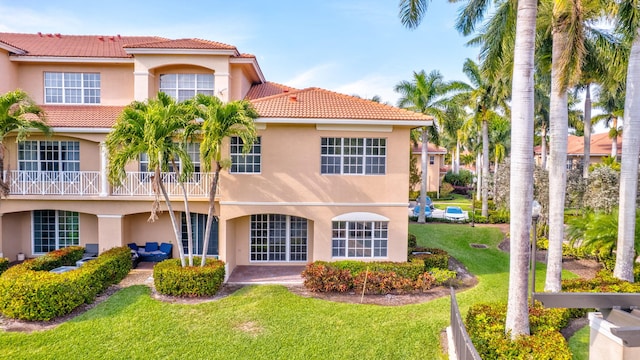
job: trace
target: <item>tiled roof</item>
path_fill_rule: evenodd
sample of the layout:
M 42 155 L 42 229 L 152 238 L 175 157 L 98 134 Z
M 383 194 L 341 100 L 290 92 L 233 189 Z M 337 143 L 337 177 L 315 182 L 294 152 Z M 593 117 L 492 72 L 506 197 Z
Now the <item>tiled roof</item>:
M 239 54 L 233 57 L 238 58 L 247 58 L 251 59 L 251 58 L 255 59 L 256 57 L 255 55 L 247 53 L 241 53 L 243 54 Z
M 132 56 L 126 53 L 122 47 L 130 44 L 156 42 L 168 40 L 160 37 L 144 36 L 130 36 L 82 35 L 38 34 L 0 33 L 0 42 L 25 51 L 24 56 L 80 57 L 125 58 L 129 58 Z
M 607 132 L 604 133 L 592 134 L 590 138 L 590 156 L 607 156 L 611 155 L 612 143 L 612 139 L 610 139 Z M 580 136 L 568 135 L 568 141 L 567 152 L 569 156 L 584 156 L 584 138 Z M 619 155 L 622 153 L 622 137 L 617 137 L 617 150 Z M 536 154 L 540 154 L 541 150 L 541 146 L 537 146 L 533 149 Z
M 46 123 L 52 127 L 90 128 L 111 128 L 115 123 L 117 118 L 125 107 L 123 106 L 73 106 L 51 105 L 42 105 L 41 107 L 45 112 L 47 120 Z
M 198 39 L 187 39 L 179 39 L 175 40 L 165 39 L 156 39 L 148 42 L 130 43 L 123 46 L 126 48 L 151 48 L 174 49 L 207 49 L 216 50 L 221 49 L 238 51 L 234 46 L 213 41 Z
M 431 143 L 427 144 L 428 153 L 435 154 L 446 154 L 447 150 L 443 147 L 441 147 Z M 422 144 L 412 145 L 412 154 L 421 154 L 422 148 Z
M 272 82 L 267 82 L 260 84 L 256 84 L 252 86 L 246 96 L 246 99 L 253 100 L 265 97 L 270 96 L 281 94 L 288 92 L 297 91 L 297 89 L 276 83 Z
M 261 117 L 270 118 L 310 118 L 333 119 L 355 119 L 388 120 L 429 121 L 431 117 L 421 114 L 352 96 L 341 94 L 318 88 L 308 88 L 256 99 L 251 100 Z

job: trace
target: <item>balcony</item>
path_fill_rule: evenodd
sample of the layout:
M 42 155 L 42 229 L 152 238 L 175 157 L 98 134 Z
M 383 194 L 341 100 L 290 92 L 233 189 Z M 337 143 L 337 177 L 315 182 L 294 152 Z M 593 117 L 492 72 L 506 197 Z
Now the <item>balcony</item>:
M 147 197 L 154 196 L 151 180 L 153 173 L 145 172 L 127 172 L 126 176 L 121 185 L 115 187 L 105 186 L 106 191 L 101 191 L 106 178 L 98 171 L 58 172 L 36 171 L 14 171 L 5 172 L 10 188 L 10 195 L 41 195 L 64 196 L 143 196 Z M 208 197 L 208 190 L 213 177 L 213 173 L 194 173 L 189 181 L 185 182 L 184 187 L 189 197 L 197 198 Z M 162 180 L 170 197 L 183 196 L 183 190 L 177 180 L 178 173 L 162 173 Z

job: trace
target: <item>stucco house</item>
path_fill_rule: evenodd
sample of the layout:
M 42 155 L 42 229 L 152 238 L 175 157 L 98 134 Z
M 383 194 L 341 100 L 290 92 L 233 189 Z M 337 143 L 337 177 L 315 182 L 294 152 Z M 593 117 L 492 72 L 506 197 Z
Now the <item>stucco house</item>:
M 153 199 L 145 159 L 130 164 L 123 186 L 113 187 L 107 182 L 104 140 L 125 105 L 134 100 L 143 101 L 162 91 L 182 100 L 203 92 L 220 97 L 224 101 L 248 98 L 261 116 L 255 121 L 259 136 L 249 155 L 241 155 L 242 140 L 230 138 L 224 148 L 234 164 L 223 173 L 216 202 L 217 225 L 206 253 L 226 261 L 229 272 L 239 265 L 300 265 L 311 261 L 344 259 L 406 261 L 408 222 L 406 216 L 409 160 L 406 154 L 410 128 L 432 125 L 432 118 L 378 103 L 317 88 L 296 89 L 266 81 L 255 56 L 241 53 L 234 46 L 200 39 L 169 39 L 152 36 L 106 36 L 0 33 L 0 94 L 22 88 L 44 109 L 55 136 L 46 138 L 35 132 L 24 142 L 6 139 L 4 176 L 10 183 L 10 196 L 0 201 L 0 253 L 14 261 L 20 252 L 30 258 L 69 245 L 99 244 L 100 251 L 132 242 L 143 244 L 148 241 L 172 242 L 171 222 L 165 212 L 156 223 L 147 222 Z M 187 184 L 194 227 L 196 252 L 201 253 L 208 201 L 206 193 L 211 174 L 200 174 L 195 181 Z M 176 212 L 184 211 L 179 189 L 168 174 L 166 183 Z M 193 144 L 192 154 L 197 172 L 199 159 L 198 144 Z M 186 248 L 186 227 L 182 232 Z
M 592 134 L 590 138 L 590 164 L 600 163 L 604 157 L 612 156 L 613 150 L 613 142 L 607 131 L 603 133 Z M 575 168 L 578 164 L 582 164 L 582 160 L 584 156 L 584 137 L 581 136 L 569 135 L 567 145 L 567 162 L 566 166 L 568 170 Z M 616 153 L 619 161 L 622 153 L 622 138 L 621 136 L 616 139 Z M 536 164 L 540 165 L 542 161 L 541 158 L 541 146 L 536 146 L 534 149 Z
M 439 192 L 443 177 L 446 173 L 445 155 L 447 154 L 447 150 L 443 147 L 428 142 L 427 151 L 428 151 L 427 166 L 427 192 Z M 418 173 L 421 173 L 422 169 L 421 157 L 422 157 L 422 144 L 411 144 L 411 155 L 416 163 L 416 168 Z M 412 190 L 416 191 L 420 191 L 420 183 L 417 183 Z

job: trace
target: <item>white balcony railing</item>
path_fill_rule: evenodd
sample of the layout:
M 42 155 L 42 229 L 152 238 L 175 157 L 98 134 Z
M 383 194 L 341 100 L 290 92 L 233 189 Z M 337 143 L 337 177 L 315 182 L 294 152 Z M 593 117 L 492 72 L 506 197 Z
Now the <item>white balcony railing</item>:
M 100 171 L 57 172 L 37 171 L 9 171 L 4 174 L 10 185 L 10 195 L 100 195 L 101 183 Z M 151 180 L 153 173 L 145 172 L 127 172 L 126 176 L 121 185 L 112 188 L 110 195 L 117 196 L 154 196 Z M 185 188 L 189 197 L 207 197 L 213 174 L 209 173 L 194 173 L 189 181 L 185 182 Z M 182 196 L 183 192 L 178 182 L 176 173 L 163 173 L 162 180 L 169 196 Z
M 19 195 L 95 195 L 99 194 L 100 184 L 99 179 L 101 174 L 97 171 L 83 171 L 79 172 L 63 171 L 58 172 L 54 171 L 9 171 L 7 175 L 10 186 L 10 194 Z
M 126 177 L 123 181 L 121 186 L 114 187 L 112 191 L 112 195 L 117 196 L 154 196 L 151 178 L 154 174 L 150 172 L 127 172 Z M 208 196 L 208 192 L 212 175 L 211 173 L 193 173 L 190 180 L 184 183 L 188 196 L 193 197 L 204 197 Z M 162 173 L 162 181 L 166 188 L 168 196 L 183 196 L 183 192 L 177 180 L 178 174 L 174 173 Z

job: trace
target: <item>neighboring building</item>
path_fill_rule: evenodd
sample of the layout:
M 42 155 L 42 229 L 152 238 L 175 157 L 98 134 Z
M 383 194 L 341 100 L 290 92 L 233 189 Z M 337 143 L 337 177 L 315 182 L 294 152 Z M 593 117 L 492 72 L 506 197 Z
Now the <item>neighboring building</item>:
M 613 143 L 607 131 L 604 133 L 592 134 L 590 138 L 590 164 L 601 162 L 603 157 L 611 156 Z M 584 137 L 579 136 L 569 135 L 568 137 L 567 156 L 567 169 L 574 169 L 578 164 L 582 164 L 582 160 L 584 157 Z M 536 164 L 541 165 L 541 147 L 537 145 L 534 149 Z M 622 151 L 622 137 L 617 137 L 617 156 L 619 161 Z M 549 160 L 547 157 L 547 164 Z
M 442 170 L 446 167 L 445 160 L 445 156 L 448 151 L 444 148 L 428 142 L 427 174 L 427 192 L 439 192 L 441 183 L 446 171 L 442 174 Z M 422 152 L 422 144 L 412 144 L 411 153 L 416 162 L 418 174 L 422 171 L 422 164 L 421 160 Z M 420 189 L 420 183 L 418 183 L 413 190 L 418 192 Z
M 241 141 L 235 137 L 226 142 L 225 151 L 234 162 L 231 168 L 223 172 L 215 207 L 219 218 L 207 255 L 216 255 L 227 263 L 230 271 L 237 265 L 304 264 L 311 261 L 343 259 L 405 261 L 407 252 L 407 194 L 409 161 L 406 148 L 411 128 L 431 125 L 431 117 L 318 88 L 296 89 L 266 81 L 255 56 L 241 53 L 233 46 L 199 39 L 172 40 L 158 37 L 86 36 L 0 33 L 0 94 L 22 87 L 42 106 L 55 133 L 50 139 L 33 133 L 27 141 L 16 143 L 14 138 L 5 139 L 5 174 L 10 183 L 10 194 L 0 208 L 0 253 L 13 260 L 19 252 L 31 257 L 70 245 L 99 244 L 100 251 L 132 242 L 140 244 L 150 241 L 174 243 L 169 216 L 163 213 L 155 223 L 147 222 L 153 198 L 144 157 L 129 166 L 123 186 L 113 187 L 106 180 L 107 156 L 103 142 L 124 106 L 134 100 L 144 101 L 162 90 L 182 101 L 199 93 L 215 95 L 225 101 L 248 98 L 261 116 L 256 120 L 259 138 L 249 155 L 240 154 Z M 202 253 L 203 230 L 206 219 L 210 174 L 200 174 L 193 183 L 187 183 L 197 252 Z M 176 212 L 184 210 L 174 174 L 167 174 L 167 185 Z M 198 169 L 198 143 L 190 149 Z M 186 248 L 186 227 L 183 227 L 183 244 Z

